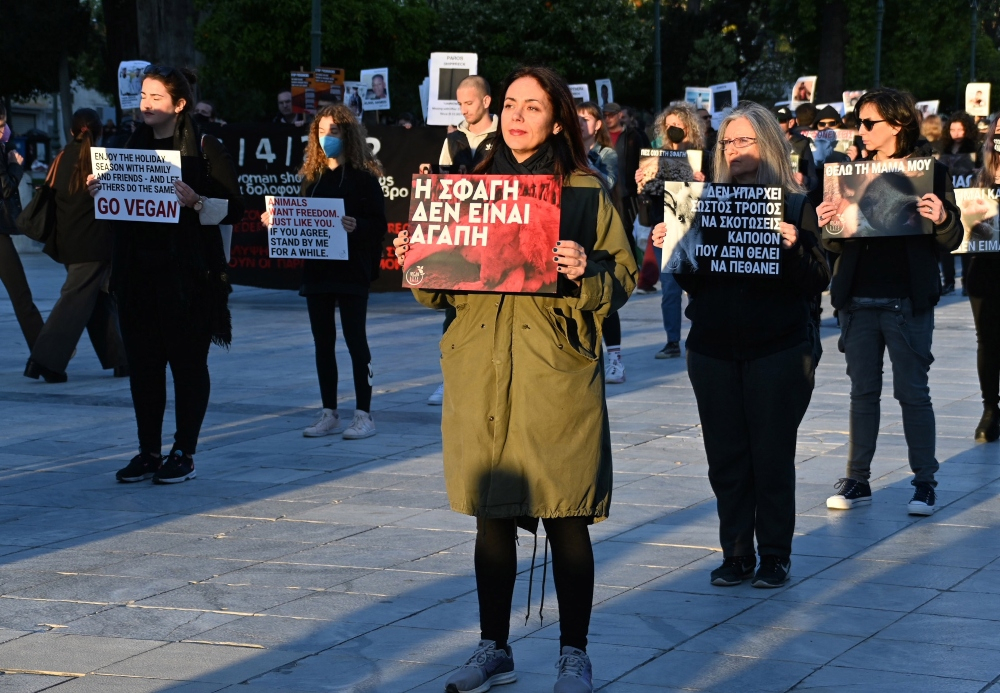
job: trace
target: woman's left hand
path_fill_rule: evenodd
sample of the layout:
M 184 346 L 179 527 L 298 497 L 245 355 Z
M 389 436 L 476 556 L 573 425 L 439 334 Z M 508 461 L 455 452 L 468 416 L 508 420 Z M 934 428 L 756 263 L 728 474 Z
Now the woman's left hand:
M 357 222 L 356 218 L 348 216 L 344 216 L 342 219 L 342 224 L 346 232 L 350 233 L 354 231 L 357 226 Z
M 177 178 L 174 182 L 175 193 L 183 206 L 188 207 L 192 207 L 199 201 L 200 197 L 193 189 L 181 180 Z
M 587 264 L 587 255 L 582 245 L 572 241 L 558 241 L 553 251 L 555 255 L 554 259 L 557 264 L 557 271 L 562 274 L 579 286 Z
M 693 174 L 694 180 L 698 182 L 706 182 L 706 177 L 704 173 L 700 171 L 695 171 Z
M 917 208 L 920 215 L 932 221 L 934 225 L 942 225 L 947 219 L 947 213 L 941 200 L 934 193 L 927 193 L 922 197 L 918 203 Z
M 798 237 L 798 229 L 792 224 L 785 222 L 781 222 L 779 226 L 779 231 L 781 235 L 781 247 L 785 249 L 790 249 L 797 243 Z

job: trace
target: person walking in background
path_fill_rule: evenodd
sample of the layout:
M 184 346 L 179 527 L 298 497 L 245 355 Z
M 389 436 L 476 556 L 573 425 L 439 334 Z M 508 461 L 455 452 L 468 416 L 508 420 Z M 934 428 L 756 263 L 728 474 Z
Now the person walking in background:
M 649 146 L 649 142 L 644 133 L 626 124 L 620 104 L 612 102 L 605 105 L 603 110 L 605 126 L 618 156 L 619 174 L 617 189 L 619 200 L 619 212 L 624 227 L 634 253 L 635 243 L 633 230 L 637 209 L 635 174 L 638 169 L 641 149 Z
M 140 99 L 143 124 L 137 127 L 126 148 L 140 150 L 179 150 L 183 178 L 173 183 L 181 208 L 178 224 L 126 221 L 115 221 L 111 286 L 118 303 L 121 330 L 130 370 L 130 384 L 137 425 L 140 451 L 115 477 L 121 482 L 136 482 L 151 478 L 156 483 L 177 483 L 196 477 L 194 457 L 210 394 L 208 354 L 211 343 L 228 347 L 233 336 L 227 296 L 231 292 L 219 224 L 235 224 L 243 218 L 243 200 L 233 162 L 218 139 L 200 134 L 190 112 L 194 104 L 191 84 L 195 74 L 167 66 L 147 66 Z M 163 418 L 166 404 L 166 369 L 169 364 L 174 379 L 176 426 L 173 445 L 166 461 L 161 456 Z M 100 180 L 88 176 L 88 190 L 95 196 L 100 190 Z
M 1000 439 L 1000 253 L 987 252 L 969 255 L 968 269 L 963 278 L 963 287 L 967 288 L 977 336 L 977 369 L 983 401 L 983 414 L 973 436 L 977 442 L 992 442 Z M 985 188 L 995 189 L 1000 187 L 1000 115 L 994 115 L 990 121 L 986 140 L 981 155 L 983 166 L 974 185 Z
M 552 545 L 552 566 L 559 607 L 560 649 L 554 693 L 592 693 L 592 667 L 586 651 L 594 588 L 594 560 L 588 525 L 608 517 L 611 491 L 611 445 L 600 353 L 601 323 L 609 313 L 622 308 L 634 287 L 637 268 L 619 217 L 586 156 L 573 97 L 565 80 L 548 68 L 520 68 L 508 77 L 501 114 L 502 137 L 475 173 L 560 176 L 564 187 L 559 242 L 553 252 L 559 275 L 559 297 L 413 290 L 418 301 L 432 309 L 454 304 L 460 314 L 445 334 L 442 366 L 446 383 L 442 428 L 446 485 L 452 510 L 476 516 L 475 570 L 482 638 L 470 659 L 444 684 L 446 693 L 470 693 L 517 680 L 508 632 L 517 568 L 517 526 L 536 532 L 540 520 Z M 408 238 L 405 231 L 394 240 L 397 258 L 405 269 Z
M 8 146 L 10 129 L 7 125 L 7 111 L 0 100 L 0 130 L 5 138 L 0 144 L 0 195 L 3 207 L 0 213 L 0 278 L 8 294 L 17 320 L 29 349 L 33 348 L 43 325 L 43 319 L 33 300 L 32 294 L 19 255 L 10 236 L 19 233 L 14 223 L 22 207 L 18 188 L 24 173 L 23 158 L 18 151 Z
M 837 493 L 827 499 L 827 508 L 847 510 L 871 502 L 870 474 L 878 436 L 884 353 L 888 349 L 892 366 L 894 395 L 900 404 L 914 492 L 907 511 L 915 515 L 932 515 L 936 509 L 935 419 L 928 384 L 929 369 L 934 360 L 931 350 L 935 307 L 942 293 L 938 272 L 938 247 L 951 251 L 961 243 L 963 228 L 946 166 L 934 162 L 934 190 L 920 198 L 915 210 L 933 224 L 933 234 L 824 240 L 825 247 L 840 254 L 835 266 L 830 292 L 832 304 L 840 313 L 841 336 L 840 349 L 844 352 L 851 384 L 850 425 L 846 476 L 836 483 Z M 881 88 L 866 92 L 855 105 L 864 145 L 872 160 L 881 161 L 914 155 L 919 135 L 918 113 L 911 95 L 891 89 Z M 820 228 L 831 222 L 837 214 L 836 204 L 824 201 L 817 209 Z
M 63 151 L 61 164 L 54 180 L 56 221 L 53 233 L 46 242 L 44 252 L 67 268 L 67 276 L 58 299 L 37 338 L 24 372 L 25 376 L 37 379 L 41 376 L 48 382 L 63 382 L 67 381 L 66 368 L 85 328 L 103 369 L 113 369 L 115 378 L 129 376 L 126 356 L 119 329 L 117 309 L 109 290 L 112 244 L 110 222 L 95 219 L 94 203 L 87 191 L 86 180 L 93 172 L 91 166 L 91 147 L 101 140 L 102 130 L 98 113 L 91 109 L 81 109 L 72 114 L 71 140 Z
M 366 144 L 366 134 L 348 105 L 339 104 L 319 110 L 310 128 L 304 163 L 299 173 L 303 180 L 300 194 L 304 197 L 335 198 L 344 200 L 343 224 L 348 240 L 348 260 L 305 260 L 300 294 L 306 298 L 316 353 L 316 362 L 323 407 L 319 420 L 302 432 L 305 437 L 319 437 L 342 432 L 345 439 L 362 439 L 376 435 L 376 428 L 370 412 L 373 374 L 366 332 L 366 322 L 369 287 L 378 270 L 382 240 L 387 232 L 384 197 L 378 179 L 383 175 L 381 167 Z M 355 413 L 351 424 L 345 428 L 339 416 L 337 402 L 338 370 L 335 353 L 336 339 L 335 315 L 339 304 L 341 325 L 351 358 L 356 400 Z M 270 215 L 265 212 L 261 222 L 270 226 Z
M 656 119 L 657 147 L 674 151 L 700 151 L 702 155 L 701 165 L 696 171 L 688 159 L 660 159 L 655 178 L 647 180 L 642 169 L 636 173 L 637 182 L 640 195 L 640 217 L 643 209 L 648 210 L 648 218 L 639 222 L 651 227 L 662 222 L 664 208 L 663 183 L 668 181 L 677 182 L 695 181 L 704 182 L 711 171 L 710 154 L 705 148 L 703 121 L 699 118 L 693 105 L 684 101 L 674 101 Z M 653 245 L 653 253 L 661 289 L 661 314 L 667 338 L 666 346 L 655 354 L 655 359 L 671 359 L 681 357 L 680 337 L 681 333 L 683 291 L 672 273 L 659 271 L 662 266 L 662 251 Z
M 471 173 L 477 165 L 487 157 L 494 147 L 498 132 L 499 119 L 488 111 L 492 101 L 490 85 L 482 76 L 470 76 L 461 81 L 456 90 L 456 96 L 464 119 L 457 128 L 447 134 L 439 158 L 439 165 L 443 173 Z M 428 405 L 441 406 L 444 396 L 444 383 L 435 389 L 427 401 Z M 449 326 L 456 316 L 454 307 L 446 305 L 443 332 L 447 332 Z
M 762 185 L 782 187 L 784 201 L 780 253 L 781 272 L 779 279 L 744 276 L 677 274 L 676 280 L 689 294 L 690 331 L 687 342 L 688 372 L 698 405 L 709 469 L 708 477 L 717 499 L 723 562 L 709 577 L 713 585 L 734 587 L 750 577 L 755 588 L 778 588 L 789 579 L 795 518 L 795 452 L 798 427 L 809 405 L 813 389 L 818 335 L 810 321 L 811 298 L 829 283 L 830 272 L 820 247 L 815 211 L 792 173 L 789 144 L 769 110 L 755 103 L 743 102 L 721 123 L 715 157 L 715 182 L 728 185 Z M 662 247 L 667 228 L 661 223 L 653 229 L 653 243 Z

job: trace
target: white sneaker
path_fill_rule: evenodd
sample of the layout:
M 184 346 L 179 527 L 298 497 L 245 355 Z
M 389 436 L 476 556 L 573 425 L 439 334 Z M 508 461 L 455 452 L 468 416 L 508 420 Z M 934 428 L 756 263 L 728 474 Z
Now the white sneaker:
M 605 371 L 605 379 L 607 384 L 617 384 L 625 382 L 626 379 L 625 368 L 619 353 L 609 353 Z
M 433 406 L 439 406 L 443 404 L 444 387 L 443 383 L 442 383 L 427 400 L 427 404 Z
M 338 411 L 324 408 L 320 418 L 315 424 L 303 430 L 304 437 L 320 437 L 340 432 L 344 429 L 340 421 Z
M 376 432 L 375 424 L 370 414 L 360 410 L 356 410 L 354 418 L 351 425 L 343 432 L 343 438 L 351 440 L 358 439 L 362 439 L 374 436 Z

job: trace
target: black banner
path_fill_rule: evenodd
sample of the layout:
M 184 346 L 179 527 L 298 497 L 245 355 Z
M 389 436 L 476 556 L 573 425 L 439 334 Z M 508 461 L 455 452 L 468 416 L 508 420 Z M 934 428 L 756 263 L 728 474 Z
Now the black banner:
M 302 160 L 309 129 L 283 124 L 236 124 L 223 126 L 210 126 L 205 130 L 220 139 L 233 159 L 246 205 L 245 217 L 233 229 L 230 269 L 232 283 L 267 288 L 297 290 L 301 283 L 302 260 L 268 258 L 267 231 L 260 222 L 265 195 L 294 196 L 299 194 L 298 170 Z M 385 197 L 389 232 L 383 244 L 380 276 L 372 286 L 373 291 L 402 291 L 402 273 L 392 251 L 392 238 L 408 226 L 410 179 L 425 164 L 436 167 L 446 132 L 444 128 L 425 127 L 408 129 L 391 126 L 368 126 L 368 143 L 383 166 L 385 174 L 381 181 Z

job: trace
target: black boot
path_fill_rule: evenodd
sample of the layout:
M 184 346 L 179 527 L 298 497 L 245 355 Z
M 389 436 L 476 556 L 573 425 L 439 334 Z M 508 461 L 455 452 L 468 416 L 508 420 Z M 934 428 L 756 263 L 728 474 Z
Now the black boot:
M 48 368 L 40 364 L 29 358 L 23 376 L 35 379 L 42 377 L 48 383 L 65 383 L 68 378 L 66 372 L 60 373 Z
M 996 406 L 987 406 L 975 431 L 975 442 L 992 442 L 1000 439 L 1000 409 Z

